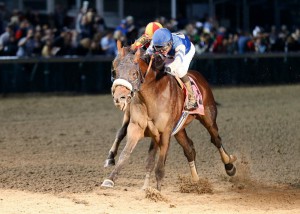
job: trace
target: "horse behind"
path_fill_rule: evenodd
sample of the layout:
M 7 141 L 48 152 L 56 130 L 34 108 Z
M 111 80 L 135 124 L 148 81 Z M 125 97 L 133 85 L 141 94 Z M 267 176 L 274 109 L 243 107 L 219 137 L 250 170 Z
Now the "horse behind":
M 165 174 L 165 167 L 167 154 L 170 143 L 171 134 L 181 115 L 184 104 L 184 100 L 185 96 L 176 79 L 172 76 L 168 74 L 154 69 L 141 58 L 139 50 L 136 54 L 130 52 L 127 47 L 122 47 L 118 46 L 118 55 L 114 61 L 113 65 L 116 74 L 116 78 L 113 83 L 112 92 L 115 105 L 125 112 L 122 130 L 121 139 L 127 134 L 126 145 L 123 150 L 115 167 L 108 178 L 103 181 L 102 186 L 109 187 L 113 187 L 117 176 L 137 144 L 143 137 L 151 137 L 152 143 L 149 150 L 148 157 L 146 177 L 144 187 L 145 189 L 149 184 L 149 176 L 154 167 L 156 154 L 159 149 L 159 155 L 155 170 L 157 185 L 157 189 L 161 191 L 162 180 Z M 193 181 L 199 180 L 195 164 L 195 158 L 196 154 L 192 140 L 188 136 L 185 128 L 195 119 L 199 121 L 207 130 L 211 137 L 211 142 L 215 145 L 219 152 L 227 174 L 232 177 L 237 170 L 233 164 L 237 157 L 227 154 L 223 146 L 216 121 L 217 115 L 217 107 L 211 90 L 207 82 L 199 72 L 191 70 L 187 73 L 196 83 L 203 97 L 204 115 L 194 114 L 190 114 L 182 128 L 174 135 L 177 141 L 182 147 L 189 164 Z M 109 158 L 114 159 L 118 148 L 119 142 L 115 146 L 116 140 L 110 152 Z

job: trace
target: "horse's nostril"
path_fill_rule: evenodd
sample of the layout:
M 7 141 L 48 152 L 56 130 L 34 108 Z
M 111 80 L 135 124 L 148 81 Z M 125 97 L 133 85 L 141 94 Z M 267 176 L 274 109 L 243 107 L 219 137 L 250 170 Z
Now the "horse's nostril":
M 127 102 L 130 102 L 132 97 L 131 96 L 127 96 Z

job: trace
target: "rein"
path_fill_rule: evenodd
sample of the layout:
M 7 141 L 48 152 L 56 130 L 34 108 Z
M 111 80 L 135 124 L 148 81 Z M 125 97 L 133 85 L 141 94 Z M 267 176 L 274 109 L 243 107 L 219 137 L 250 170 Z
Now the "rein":
M 148 68 L 143 78 L 143 81 L 145 79 L 147 75 L 151 68 L 154 57 L 152 54 L 148 67 Z

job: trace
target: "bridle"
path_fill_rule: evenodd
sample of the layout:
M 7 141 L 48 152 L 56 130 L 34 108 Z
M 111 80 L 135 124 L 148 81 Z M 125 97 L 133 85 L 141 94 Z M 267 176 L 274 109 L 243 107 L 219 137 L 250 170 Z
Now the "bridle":
M 128 61 L 124 62 L 124 60 L 117 65 L 116 68 L 113 65 L 111 68 L 111 79 L 113 83 L 112 88 L 112 92 L 114 92 L 114 89 L 119 85 L 121 85 L 125 87 L 130 90 L 132 95 L 134 95 L 134 93 L 140 90 L 140 87 L 142 83 L 143 83 L 145 78 L 138 64 L 133 61 L 132 56 L 128 56 L 130 57 L 130 61 Z M 127 67 L 125 63 L 129 63 L 130 65 L 128 66 Z M 129 67 L 129 69 L 126 68 Z M 134 68 L 132 67 L 135 66 Z
M 145 79 L 148 74 L 150 70 L 155 57 L 153 54 L 151 57 L 146 72 L 143 72 L 140 67 L 138 63 L 134 62 L 133 57 L 135 56 L 133 55 L 129 55 L 131 54 L 129 51 L 128 54 L 124 57 L 129 57 L 127 58 L 123 58 L 121 62 L 115 67 L 112 65 L 111 70 L 111 75 L 112 73 L 111 79 L 113 83 L 112 89 L 112 93 L 114 93 L 115 88 L 119 85 L 121 85 L 125 87 L 131 91 L 132 96 L 134 96 L 135 92 L 139 91 L 141 86 L 145 81 Z M 132 66 L 136 66 L 133 69 Z M 128 63 L 129 65 L 125 64 Z

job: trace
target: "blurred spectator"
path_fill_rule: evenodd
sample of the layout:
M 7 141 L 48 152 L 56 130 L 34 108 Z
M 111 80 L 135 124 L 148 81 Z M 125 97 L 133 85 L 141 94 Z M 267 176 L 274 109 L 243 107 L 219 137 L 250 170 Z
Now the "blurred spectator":
M 10 23 L 8 23 L 16 27 L 20 24 L 20 19 L 19 15 L 20 15 L 18 10 L 14 9 L 16 10 L 13 10 L 12 15 L 10 18 Z
M 192 43 L 195 44 L 199 42 L 200 41 L 200 37 L 197 30 L 191 22 L 190 24 L 188 24 L 186 25 L 184 31 L 183 29 L 183 33 L 187 35 Z
M 89 54 L 96 55 L 103 55 L 104 53 L 101 47 L 100 43 L 102 36 L 102 32 L 98 32 L 100 33 L 96 33 L 91 41 Z
M 257 37 L 261 34 L 262 30 L 262 28 L 258 26 L 255 26 L 254 30 L 252 32 L 253 37 Z
M 251 41 L 252 39 L 249 33 L 247 32 L 245 32 L 241 31 L 237 42 L 238 49 L 238 53 L 240 54 L 244 54 L 245 53 L 254 46 L 251 45 Z
M 19 47 L 17 52 L 17 56 L 20 57 L 29 56 L 33 56 L 35 45 L 34 34 L 33 29 L 29 29 L 27 32 L 27 33 L 26 37 L 21 38 L 18 43 L 18 47 Z
M 300 45 L 298 41 L 299 38 L 298 37 L 296 33 L 293 33 L 289 36 L 288 37 L 286 41 L 287 50 L 290 52 L 291 51 L 299 51 L 300 49 Z
M 76 52 L 76 47 L 74 43 L 72 31 L 67 28 L 64 28 L 60 35 L 55 38 L 53 44 L 54 47 L 58 48 L 57 51 L 56 55 L 62 56 L 65 55 L 74 55 Z
M 80 12 L 78 13 L 75 21 L 75 28 L 78 34 L 82 33 L 81 32 L 81 22 L 82 18 L 87 11 L 85 8 L 81 8 Z
M 203 31 L 207 33 L 211 33 L 213 29 L 214 25 L 214 23 L 213 18 L 209 17 L 208 17 L 204 23 L 203 26 Z
M 90 19 L 90 16 L 84 15 L 83 14 L 80 24 L 80 34 L 79 32 L 80 39 L 89 38 L 93 37 L 92 36 L 92 31 Z
M 217 35 L 217 36 L 212 46 L 211 52 L 212 51 L 214 53 L 222 53 L 226 52 L 226 48 L 223 43 L 223 37 L 225 36 L 221 35 Z
M 256 26 L 253 31 L 253 40 L 255 52 L 259 53 L 263 53 L 268 52 L 268 47 L 269 47 L 268 43 L 267 34 L 264 33 L 264 29 L 261 27 L 260 26 Z
M 275 25 L 273 25 L 272 27 L 271 25 L 271 30 L 269 34 L 269 50 L 272 51 L 276 51 L 276 47 L 278 40 L 278 35 L 277 30 Z
M 42 55 L 41 54 L 42 48 L 43 48 L 43 44 L 41 40 L 42 35 L 41 33 L 41 29 L 40 27 L 36 27 L 34 35 L 34 42 L 33 55 L 38 56 Z
M 48 40 L 52 41 L 51 42 L 53 41 L 55 36 L 54 33 L 54 29 L 48 28 L 49 27 L 45 25 L 43 28 L 43 35 L 41 39 L 41 40 L 43 43 L 47 41 Z
M 215 53 L 226 53 L 227 51 L 227 47 L 226 47 L 228 44 L 227 39 L 224 39 L 226 31 L 226 28 L 222 27 L 221 26 L 218 30 L 216 38 L 213 44 L 212 45 L 212 52 Z
M 226 53 L 231 54 L 236 54 L 238 51 L 238 47 L 237 43 L 238 39 L 238 35 L 236 34 L 229 34 L 227 40 L 226 49 Z
M 300 42 L 300 28 L 296 28 L 294 33 L 293 33 L 295 37 L 295 39 L 299 44 Z
M 82 39 L 81 39 L 77 48 L 77 55 L 82 56 L 84 56 L 90 54 L 90 50 L 92 41 L 91 40 L 90 38 L 84 38 Z
M 50 57 L 55 55 L 52 50 L 53 45 L 51 40 L 50 39 L 46 39 L 45 43 L 42 49 L 41 55 L 44 57 Z
M 108 31 L 106 35 L 102 38 L 100 42 L 102 50 L 103 50 L 104 54 L 104 55 L 109 56 L 116 56 L 117 54 L 117 48 L 115 39 L 113 37 L 113 33 L 112 31 Z
M 121 40 L 125 46 L 131 45 L 144 31 L 143 20 L 139 20 L 138 24 L 143 27 L 137 27 L 133 16 L 126 16 L 114 30 L 108 29 L 102 16 L 98 14 L 95 8 L 88 8 L 89 4 L 85 3 L 72 24 L 65 10 L 61 5 L 55 5 L 55 12 L 42 19 L 42 16 L 37 12 L 30 9 L 25 12 L 14 9 L 12 12 L 6 10 L 5 4 L 0 2 L 0 55 L 37 56 L 48 56 L 81 55 L 91 54 L 98 55 L 109 55 L 114 56 L 116 53 L 116 40 Z M 292 51 L 300 51 L 300 28 L 288 29 L 288 26 L 283 24 L 279 31 L 273 25 L 269 31 L 264 30 L 263 26 L 257 25 L 252 32 L 236 32 L 229 28 L 221 27 L 214 17 L 205 16 L 201 19 L 193 21 L 187 19 L 180 14 L 176 18 L 168 19 L 163 16 L 158 17 L 152 20 L 158 22 L 173 32 L 183 32 L 188 35 L 190 39 L 195 45 L 197 54 L 213 53 L 234 54 L 239 53 L 254 52 L 258 53 Z
M 259 53 L 263 53 L 267 52 L 267 45 L 266 40 L 262 37 L 260 36 L 256 38 L 254 42 L 255 47 L 255 51 Z
M 14 36 L 13 26 L 12 25 L 8 25 L 6 28 L 4 33 L 0 35 L 0 52 L 6 44 L 10 39 L 11 36 Z
M 115 29 L 114 34 L 113 36 L 115 40 L 121 40 L 124 45 L 127 44 L 127 33 L 126 20 L 121 20 L 121 22 Z
M 287 37 L 289 34 L 289 32 L 286 25 L 282 25 L 281 27 L 281 31 L 279 33 L 281 37 L 286 38 L 287 38 Z
M 127 16 L 126 19 L 126 27 L 127 31 L 126 33 L 127 41 L 127 45 L 130 45 L 134 43 L 134 42 L 138 37 L 138 30 L 134 22 L 134 18 L 131 16 Z
M 10 35 L 8 40 L 3 46 L 3 48 L 1 52 L 0 50 L 0 55 L 5 56 L 16 56 L 16 55 L 18 48 L 17 42 L 14 36 L 15 35 Z
M 96 32 L 102 33 L 107 29 L 104 18 L 98 14 L 95 14 L 94 21 L 94 27 Z
M 208 33 L 205 33 L 201 34 L 199 43 L 195 45 L 196 53 L 199 54 L 208 53 L 210 49 L 212 44 L 212 40 L 210 34 Z
M 26 18 L 25 20 L 21 21 L 19 28 L 16 31 L 15 36 L 17 40 L 21 39 L 21 38 L 26 36 L 27 34 L 28 29 L 30 26 L 30 24 Z

